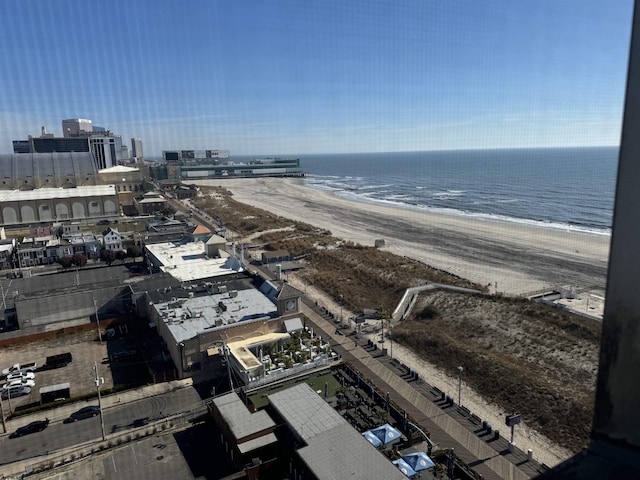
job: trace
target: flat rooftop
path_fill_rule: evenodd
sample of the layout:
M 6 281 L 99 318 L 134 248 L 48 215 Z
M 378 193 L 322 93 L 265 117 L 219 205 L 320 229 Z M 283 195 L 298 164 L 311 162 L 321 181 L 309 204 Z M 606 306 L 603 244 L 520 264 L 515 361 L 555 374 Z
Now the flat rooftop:
M 269 429 L 275 429 L 276 425 L 275 423 L 264 410 L 251 413 L 238 395 L 233 392 L 217 397 L 212 401 L 226 422 L 235 438 L 239 441 L 247 437 Z
M 261 292 L 253 288 L 244 290 L 231 291 L 227 293 L 214 294 L 158 303 L 153 306 L 166 325 L 177 343 L 192 338 L 201 333 L 220 327 L 263 317 L 268 318 L 275 316 L 277 312 L 276 306 Z M 221 304 L 227 307 L 222 309 Z
M 191 281 L 242 272 L 244 268 L 237 257 L 229 256 L 221 258 L 210 258 L 205 255 L 205 246 L 202 241 L 183 244 L 165 243 L 147 244 L 145 248 L 161 265 L 160 269 L 182 282 Z

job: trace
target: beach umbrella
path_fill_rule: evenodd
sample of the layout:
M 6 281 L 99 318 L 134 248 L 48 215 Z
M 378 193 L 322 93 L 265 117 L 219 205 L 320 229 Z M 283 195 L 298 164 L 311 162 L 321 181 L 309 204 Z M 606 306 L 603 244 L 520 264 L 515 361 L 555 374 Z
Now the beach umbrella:
M 379 437 L 370 431 L 365 431 L 365 432 L 361 434 L 375 447 L 382 445 L 382 442 Z
M 403 456 L 402 459 L 412 467 L 416 472 L 436 466 L 435 464 L 426 453 L 422 452 L 417 452 L 409 454 Z
M 401 433 L 389 424 L 385 424 L 380 427 L 370 430 L 373 434 L 377 436 L 383 445 L 385 445 L 396 440 L 401 437 Z
M 417 472 L 405 461 L 403 459 L 399 459 L 392 462 L 395 466 L 396 465 L 405 476 L 410 477 L 414 476 Z

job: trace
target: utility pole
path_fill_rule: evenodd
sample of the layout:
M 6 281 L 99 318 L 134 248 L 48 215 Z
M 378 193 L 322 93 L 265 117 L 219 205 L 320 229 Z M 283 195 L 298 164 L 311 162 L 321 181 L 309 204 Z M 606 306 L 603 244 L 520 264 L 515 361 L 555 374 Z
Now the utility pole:
M 101 402 L 100 386 L 104 383 L 104 377 L 99 377 L 97 365 L 97 361 L 94 361 L 95 385 L 96 385 L 99 405 L 101 424 L 102 438 L 103 442 L 106 439 L 103 412 Z
M 1 398 L 0 399 L 0 415 L 2 423 L 3 433 L 7 434 L 7 430 L 6 428 L 4 411 Z
M 458 405 L 461 406 L 462 406 L 461 401 L 461 376 L 464 369 L 462 366 L 458 366 L 457 369 L 459 373 L 458 392 Z
M 93 301 L 95 313 L 97 328 L 99 338 L 99 342 L 102 343 L 102 339 L 100 326 L 100 322 L 98 312 L 97 303 L 94 297 L 93 300 Z

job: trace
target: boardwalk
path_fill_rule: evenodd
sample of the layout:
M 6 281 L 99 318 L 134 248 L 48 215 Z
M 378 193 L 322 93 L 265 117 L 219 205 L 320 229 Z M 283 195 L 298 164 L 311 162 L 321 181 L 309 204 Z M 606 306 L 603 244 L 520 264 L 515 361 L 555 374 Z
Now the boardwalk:
M 418 423 L 422 425 L 430 432 L 432 440 L 442 449 L 454 448 L 457 456 L 470 466 L 485 479 L 524 480 L 534 477 L 545 471 L 544 467 L 534 460 L 528 461 L 526 453 L 516 449 L 510 453 L 508 449 L 508 440 L 501 436 L 497 438 L 483 430 L 481 420 L 473 417 L 466 411 L 441 401 L 440 393 L 427 383 L 409 378 L 405 368 L 390 358 L 366 346 L 366 342 L 355 340 L 355 336 L 343 336 L 335 333 L 336 326 L 308 304 L 304 304 L 301 312 L 309 318 L 315 329 L 321 329 L 331 340 L 335 350 L 349 363 L 382 390 L 389 392 L 392 400 L 403 409 Z M 508 431 L 506 426 L 498 426 L 504 432 Z

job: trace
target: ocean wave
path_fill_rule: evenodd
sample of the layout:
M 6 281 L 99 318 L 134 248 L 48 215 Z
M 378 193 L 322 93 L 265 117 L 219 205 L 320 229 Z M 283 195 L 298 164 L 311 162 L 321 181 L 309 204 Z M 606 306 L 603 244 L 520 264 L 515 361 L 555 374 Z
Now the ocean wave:
M 376 198 L 354 194 L 352 192 L 340 191 L 335 193 L 341 197 L 350 200 L 363 203 L 375 204 L 405 209 L 415 211 L 420 211 L 444 215 L 461 217 L 478 220 L 491 222 L 515 224 L 529 226 L 573 233 L 610 236 L 611 232 L 611 228 L 601 228 L 575 223 L 568 223 L 543 220 L 525 219 L 506 215 L 489 213 L 475 212 L 447 207 L 439 207 L 427 206 L 423 204 L 412 204 L 394 199 L 388 198 Z

